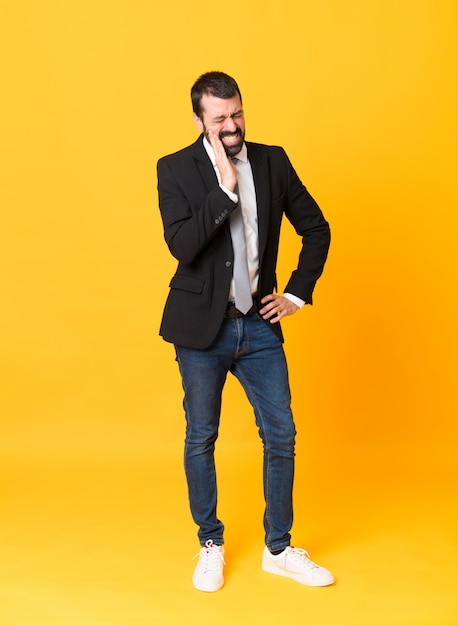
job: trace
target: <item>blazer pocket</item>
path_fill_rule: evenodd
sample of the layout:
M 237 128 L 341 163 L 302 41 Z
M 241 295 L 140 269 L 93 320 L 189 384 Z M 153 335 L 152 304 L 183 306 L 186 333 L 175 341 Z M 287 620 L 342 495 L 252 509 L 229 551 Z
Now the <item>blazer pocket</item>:
M 173 276 L 170 282 L 169 287 L 174 289 L 178 289 L 194 293 L 202 293 L 205 281 L 201 279 L 195 277 L 178 274 Z

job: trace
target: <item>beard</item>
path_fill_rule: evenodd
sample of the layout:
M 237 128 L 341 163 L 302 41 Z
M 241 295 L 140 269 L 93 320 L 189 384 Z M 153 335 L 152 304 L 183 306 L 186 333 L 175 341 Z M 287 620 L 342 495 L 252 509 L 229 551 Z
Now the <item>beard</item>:
M 245 135 L 244 131 L 238 127 L 234 134 L 228 131 L 221 131 L 218 136 L 223 146 L 227 156 L 230 158 L 235 156 L 239 153 L 243 146 Z M 227 136 L 232 136 L 237 134 L 238 138 L 237 143 L 228 146 L 223 142 L 223 138 Z M 205 135 L 208 140 L 208 134 L 205 125 L 203 127 Z

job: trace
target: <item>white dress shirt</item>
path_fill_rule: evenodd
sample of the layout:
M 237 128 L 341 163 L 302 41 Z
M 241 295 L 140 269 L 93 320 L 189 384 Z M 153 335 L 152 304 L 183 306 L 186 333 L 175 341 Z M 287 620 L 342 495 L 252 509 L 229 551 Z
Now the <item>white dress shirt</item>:
M 259 264 L 258 224 L 256 195 L 252 170 L 248 159 L 246 146 L 244 143 L 242 148 L 235 158 L 235 164 L 237 171 L 237 183 L 239 196 L 221 184 L 221 177 L 216 162 L 214 152 L 208 140 L 204 137 L 203 143 L 214 168 L 221 189 L 235 202 L 240 202 L 243 219 L 247 253 L 247 261 L 252 295 L 257 293 Z M 285 293 L 284 296 L 290 300 L 300 308 L 304 307 L 305 302 L 293 294 Z M 234 300 L 233 281 L 231 281 L 229 300 Z

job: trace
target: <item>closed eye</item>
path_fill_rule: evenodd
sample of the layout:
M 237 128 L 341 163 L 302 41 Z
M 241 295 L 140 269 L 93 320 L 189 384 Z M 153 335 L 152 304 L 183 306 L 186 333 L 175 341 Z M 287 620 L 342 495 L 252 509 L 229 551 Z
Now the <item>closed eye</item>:
M 222 115 L 213 119 L 213 123 L 215 124 L 222 123 L 228 118 L 235 119 L 239 119 L 243 117 L 243 110 L 239 110 L 237 111 L 231 115 L 225 116 Z

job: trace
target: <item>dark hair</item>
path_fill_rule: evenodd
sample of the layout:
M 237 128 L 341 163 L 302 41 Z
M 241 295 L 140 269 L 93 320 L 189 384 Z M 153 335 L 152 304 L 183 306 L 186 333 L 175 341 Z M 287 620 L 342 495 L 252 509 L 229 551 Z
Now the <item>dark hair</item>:
M 202 118 L 201 98 L 205 94 L 224 99 L 231 98 L 238 94 L 242 102 L 242 97 L 238 86 L 235 80 L 225 73 L 217 71 L 208 72 L 199 77 L 191 88 L 191 96 L 193 111 L 200 118 Z

